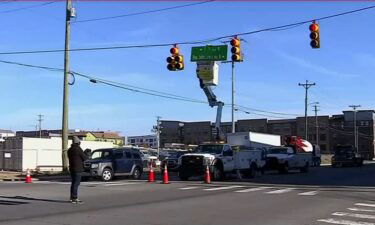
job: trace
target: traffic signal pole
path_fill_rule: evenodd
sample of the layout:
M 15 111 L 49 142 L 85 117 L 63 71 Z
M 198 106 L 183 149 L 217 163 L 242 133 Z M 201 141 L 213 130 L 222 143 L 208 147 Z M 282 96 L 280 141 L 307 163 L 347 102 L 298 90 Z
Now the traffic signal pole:
M 68 104 L 69 86 L 68 82 L 69 74 L 69 54 L 70 32 L 70 23 L 72 6 L 72 2 L 71 0 L 67 0 L 66 7 L 65 40 L 65 47 L 64 64 L 64 68 L 63 101 L 63 107 L 62 130 L 62 161 L 63 171 L 68 171 L 68 159 L 67 155 L 68 145 Z
M 232 90 L 232 109 L 231 107 L 232 111 L 231 113 L 232 115 L 232 133 L 235 133 L 235 120 L 234 116 L 235 106 L 235 70 L 234 72 L 235 68 L 234 67 L 235 63 L 236 62 L 232 61 Z

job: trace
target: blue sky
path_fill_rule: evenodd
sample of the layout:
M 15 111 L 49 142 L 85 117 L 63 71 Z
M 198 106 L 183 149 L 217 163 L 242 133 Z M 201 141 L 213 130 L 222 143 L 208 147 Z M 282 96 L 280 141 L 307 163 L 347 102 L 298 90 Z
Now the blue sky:
M 236 66 L 237 104 L 267 111 L 304 114 L 304 89 L 297 84 L 307 79 L 318 84 L 310 89 L 310 102 L 320 101 L 320 114 L 336 114 L 348 109 L 349 104 L 361 104 L 363 109 L 375 109 L 374 91 L 375 47 L 374 42 L 375 9 L 320 22 L 321 48 L 316 50 L 310 48 L 308 24 L 282 31 L 270 31 L 242 37 L 247 41 L 241 44 L 246 61 Z M 212 2 L 206 4 L 151 14 L 109 20 L 72 24 L 71 47 L 78 48 L 178 42 L 204 39 L 249 31 L 301 21 L 368 6 L 374 3 L 366 2 L 327 3 L 299 2 Z M 179 120 L 190 121 L 215 119 L 216 111 L 207 105 L 183 102 L 144 95 L 89 82 L 85 79 L 77 78 L 76 83 L 70 87 L 70 128 L 93 130 L 107 130 L 120 131 L 125 135 L 149 134 L 157 115 L 166 120 Z M 196 64 L 189 62 L 191 46 L 180 46 L 186 61 L 184 70 L 180 72 L 168 72 L 165 59 L 169 54 L 169 47 L 82 52 L 71 52 L 71 70 L 115 81 L 199 99 L 207 100 L 199 86 L 195 73 Z M 38 113 L 46 116 L 42 128 L 61 129 L 63 74 L 36 69 L 0 64 L 0 91 L 1 97 L 0 128 L 18 130 L 32 130 L 35 126 Z M 60 2 L 37 8 L 9 13 L 3 11 L 41 3 L 14 2 L 0 5 L 0 15 L 2 22 L 0 52 L 47 49 L 61 49 L 64 45 L 64 3 Z M 188 2 L 111 2 L 74 2 L 79 20 L 123 14 L 180 5 Z M 25 55 L 0 55 L 0 60 L 6 60 L 55 67 L 63 67 L 63 53 L 58 53 Z M 230 64 L 220 64 L 219 86 L 214 90 L 220 100 L 230 105 L 231 95 Z M 241 119 L 263 117 L 237 112 L 236 118 Z M 229 121 L 231 114 L 229 106 L 223 110 L 223 121 Z

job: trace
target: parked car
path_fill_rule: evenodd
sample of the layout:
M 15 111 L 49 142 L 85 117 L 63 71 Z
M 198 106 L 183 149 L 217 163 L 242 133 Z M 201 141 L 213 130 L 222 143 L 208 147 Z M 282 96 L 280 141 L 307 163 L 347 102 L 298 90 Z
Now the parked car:
M 143 168 L 141 154 L 138 149 L 130 148 L 111 148 L 109 149 L 102 149 L 96 150 L 92 152 L 91 158 L 84 163 L 85 167 L 85 171 L 90 173 L 94 177 L 100 177 L 104 181 L 108 181 L 112 180 L 115 176 L 131 176 L 135 179 L 140 179 L 143 172 Z
M 189 152 L 187 151 L 170 151 L 169 153 L 168 151 L 168 155 L 165 159 L 161 161 L 161 170 L 164 171 L 165 164 L 166 166 L 167 164 L 168 171 L 178 171 L 178 159 L 183 155 Z
M 358 154 L 356 154 L 355 148 L 351 146 L 337 146 L 331 160 L 332 167 L 354 166 L 362 166 L 363 164 L 363 160 L 364 160 L 362 156 Z

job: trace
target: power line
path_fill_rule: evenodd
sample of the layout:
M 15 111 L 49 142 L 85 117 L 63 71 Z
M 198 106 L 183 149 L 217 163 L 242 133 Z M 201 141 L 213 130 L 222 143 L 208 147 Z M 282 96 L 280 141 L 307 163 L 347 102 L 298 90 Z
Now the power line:
M 8 10 L 2 11 L 0 11 L 0 14 L 5 13 L 10 13 L 18 11 L 25 10 L 33 8 L 41 7 L 51 4 L 58 2 L 62 1 L 61 0 L 57 0 L 59 1 L 48 2 L 40 4 L 24 7 Z M 10 2 L 9 0 L 8 4 Z
M 68 51 L 87 51 L 110 50 L 121 49 L 142 48 L 164 47 L 177 44 L 178 45 L 189 45 L 209 43 L 216 41 L 221 41 L 219 40 L 230 38 L 234 36 L 244 36 L 263 32 L 270 31 L 275 31 L 286 28 L 291 28 L 300 25 L 313 22 L 313 21 L 324 20 L 336 17 L 350 14 L 375 8 L 375 6 L 371 6 L 362 8 L 341 13 L 327 16 L 289 24 L 252 31 L 240 33 L 236 33 L 228 35 L 218 37 L 202 40 L 179 42 L 168 43 L 154 44 L 137 45 L 117 46 L 102 47 L 82 48 L 71 49 Z M 24 51 L 0 52 L 0 55 L 29 54 L 50 53 L 56 53 L 66 51 L 63 49 L 55 49 L 51 50 L 46 50 Z
M 289 116 L 302 116 L 298 114 L 285 113 L 277 112 L 275 112 L 270 111 L 255 109 L 256 108 L 245 107 L 247 106 L 238 105 L 236 104 L 235 106 L 239 107 L 253 111 L 267 113 L 271 114 L 275 114 Z
M 202 100 L 195 99 L 169 93 L 144 88 L 126 84 L 103 79 L 92 76 L 87 75 L 73 71 L 70 71 L 70 74 L 79 76 L 87 79 L 93 83 L 100 83 L 114 87 L 119 88 L 126 90 L 145 94 L 159 97 L 188 102 L 204 104 L 207 104 L 207 102 Z M 42 69 L 55 72 L 62 72 L 65 70 L 58 68 L 42 66 L 27 64 L 23 63 L 0 60 L 0 63 L 2 63 L 21 66 L 25 67 L 32 68 Z M 264 112 L 274 114 L 288 115 L 289 114 L 283 113 L 273 112 L 257 109 L 250 108 L 245 106 L 237 105 L 235 106 L 238 107 L 247 109 L 251 109 L 250 111 Z M 252 112 L 251 114 L 276 118 L 282 119 L 286 119 L 285 117 L 275 116 L 258 113 Z M 251 113 L 246 110 L 238 109 L 240 111 Z M 224 105 L 229 107 L 232 105 Z M 295 114 L 290 114 L 291 116 Z
M 175 6 L 164 8 L 153 10 L 138 12 L 126 14 L 118 15 L 114 16 L 102 17 L 90 19 L 80 20 L 75 21 L 75 23 L 80 23 L 105 20 L 120 18 L 134 16 L 148 14 L 165 11 L 182 8 L 203 4 L 213 2 L 216 0 L 208 0 L 210 1 L 206 1 L 195 3 L 187 4 L 183 5 Z

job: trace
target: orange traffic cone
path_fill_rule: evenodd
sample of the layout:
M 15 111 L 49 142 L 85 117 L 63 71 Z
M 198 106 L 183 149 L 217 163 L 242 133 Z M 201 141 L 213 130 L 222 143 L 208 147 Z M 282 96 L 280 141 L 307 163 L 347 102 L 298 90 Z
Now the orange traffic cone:
M 149 173 L 148 182 L 155 182 L 155 177 L 153 167 L 151 163 L 150 165 L 150 169 Z
M 167 164 L 165 164 L 164 171 L 163 180 L 163 184 L 169 184 L 169 178 L 167 168 Z
M 209 167 L 207 164 L 205 175 L 204 178 L 204 183 L 209 184 L 211 183 L 211 179 L 210 175 L 211 177 Z
M 32 183 L 32 179 L 31 176 L 30 171 L 28 168 L 27 171 L 26 176 L 25 183 Z

